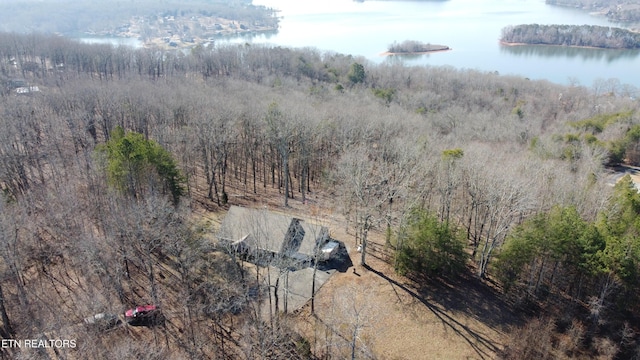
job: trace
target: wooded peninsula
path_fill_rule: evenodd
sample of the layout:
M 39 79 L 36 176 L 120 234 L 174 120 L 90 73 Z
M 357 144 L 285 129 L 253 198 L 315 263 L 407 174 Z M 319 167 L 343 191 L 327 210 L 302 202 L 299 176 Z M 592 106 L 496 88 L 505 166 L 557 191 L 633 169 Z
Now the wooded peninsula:
M 588 25 L 550 25 L 528 24 L 505 27 L 502 29 L 501 42 L 509 44 L 552 45 L 586 47 L 590 47 L 612 49 L 636 49 L 640 48 L 640 33 L 633 32 L 622 28 Z
M 432 52 L 451 50 L 448 46 L 443 45 L 439 45 L 410 40 L 406 40 L 400 43 L 395 42 L 392 44 L 390 44 L 386 53 L 390 55 L 399 54 L 416 54 Z

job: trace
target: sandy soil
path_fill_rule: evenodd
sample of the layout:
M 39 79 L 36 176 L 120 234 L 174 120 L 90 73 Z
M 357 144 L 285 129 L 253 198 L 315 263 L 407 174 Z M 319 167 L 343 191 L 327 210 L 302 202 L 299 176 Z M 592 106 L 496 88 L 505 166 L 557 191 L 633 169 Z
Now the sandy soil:
M 327 347 L 326 341 L 335 341 L 335 337 L 317 336 L 326 333 L 328 326 L 347 342 L 353 338 L 353 326 L 358 311 L 363 326 L 359 335 L 359 347 L 368 349 L 378 359 L 494 359 L 504 343 L 507 327 L 517 323 L 519 318 L 508 311 L 509 306 L 501 301 L 494 290 L 473 279 L 461 279 L 454 283 L 437 282 L 418 284 L 406 278 L 396 275 L 388 261 L 390 253 L 384 249 L 379 236 L 371 245 L 372 252 L 368 256 L 368 268 L 356 265 L 341 273 L 336 273 L 317 294 L 316 317 L 312 316 L 308 305 L 298 316 L 299 328 L 309 338 L 316 338 L 311 347 L 319 354 Z M 360 254 L 353 250 L 350 255 L 353 263 L 359 264 Z M 343 237 L 341 240 L 354 241 Z

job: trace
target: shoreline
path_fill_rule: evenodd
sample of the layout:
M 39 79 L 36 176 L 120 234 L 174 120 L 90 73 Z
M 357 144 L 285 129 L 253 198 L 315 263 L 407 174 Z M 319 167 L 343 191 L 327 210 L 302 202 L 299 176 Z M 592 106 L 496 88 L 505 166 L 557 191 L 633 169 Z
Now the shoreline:
M 553 46 L 557 47 L 576 48 L 592 49 L 615 50 L 638 50 L 638 48 L 619 48 L 601 47 L 589 46 L 567 45 L 557 44 L 535 43 L 518 43 L 506 42 L 502 40 L 499 40 L 499 44 L 505 46 Z
M 450 48 L 445 48 L 447 49 L 439 49 L 422 51 L 414 52 L 394 52 L 386 51 L 379 54 L 380 56 L 384 56 L 405 55 L 419 55 L 432 53 L 443 52 L 451 51 L 454 49 Z

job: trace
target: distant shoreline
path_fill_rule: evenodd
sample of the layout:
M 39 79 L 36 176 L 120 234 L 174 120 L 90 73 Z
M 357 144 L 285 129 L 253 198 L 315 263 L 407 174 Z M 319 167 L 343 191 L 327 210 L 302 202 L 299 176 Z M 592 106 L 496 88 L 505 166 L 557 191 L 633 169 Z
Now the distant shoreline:
M 640 34 L 623 28 L 605 26 L 589 25 L 575 25 L 553 24 L 549 25 L 529 24 L 509 26 L 502 29 L 502 35 L 499 40 L 506 45 L 519 45 L 523 44 L 532 45 L 544 45 L 601 49 L 640 49 Z
M 557 47 L 576 48 L 593 49 L 616 50 L 636 50 L 633 48 L 612 48 L 604 47 L 586 46 L 570 45 L 556 44 L 538 43 L 508 42 L 501 40 L 499 40 L 500 45 L 509 46 L 550 46 Z

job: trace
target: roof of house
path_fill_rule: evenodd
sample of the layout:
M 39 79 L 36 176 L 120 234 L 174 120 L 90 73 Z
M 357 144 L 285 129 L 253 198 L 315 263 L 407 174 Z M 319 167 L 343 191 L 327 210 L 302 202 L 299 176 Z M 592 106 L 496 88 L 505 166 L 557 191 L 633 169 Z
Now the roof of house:
M 294 257 L 295 253 L 312 256 L 318 244 L 328 236 L 327 228 L 310 223 L 298 218 L 269 211 L 265 209 L 252 209 L 235 206 L 231 206 L 222 223 L 218 236 L 220 240 L 232 243 L 242 243 L 253 249 L 265 250 L 275 253 L 285 253 Z
M 326 240 L 328 240 L 328 231 L 326 227 L 305 221 L 301 221 L 300 224 L 304 230 L 305 240 L 309 241 L 303 241 L 298 251 L 300 253 L 308 255 L 312 255 L 316 249 L 318 244 L 322 244 Z
M 234 242 L 244 239 L 245 243 L 254 248 L 276 252 L 280 251 L 291 222 L 291 218 L 262 209 L 252 209 L 235 206 L 231 206 L 222 223 L 219 235 L 219 239 Z

